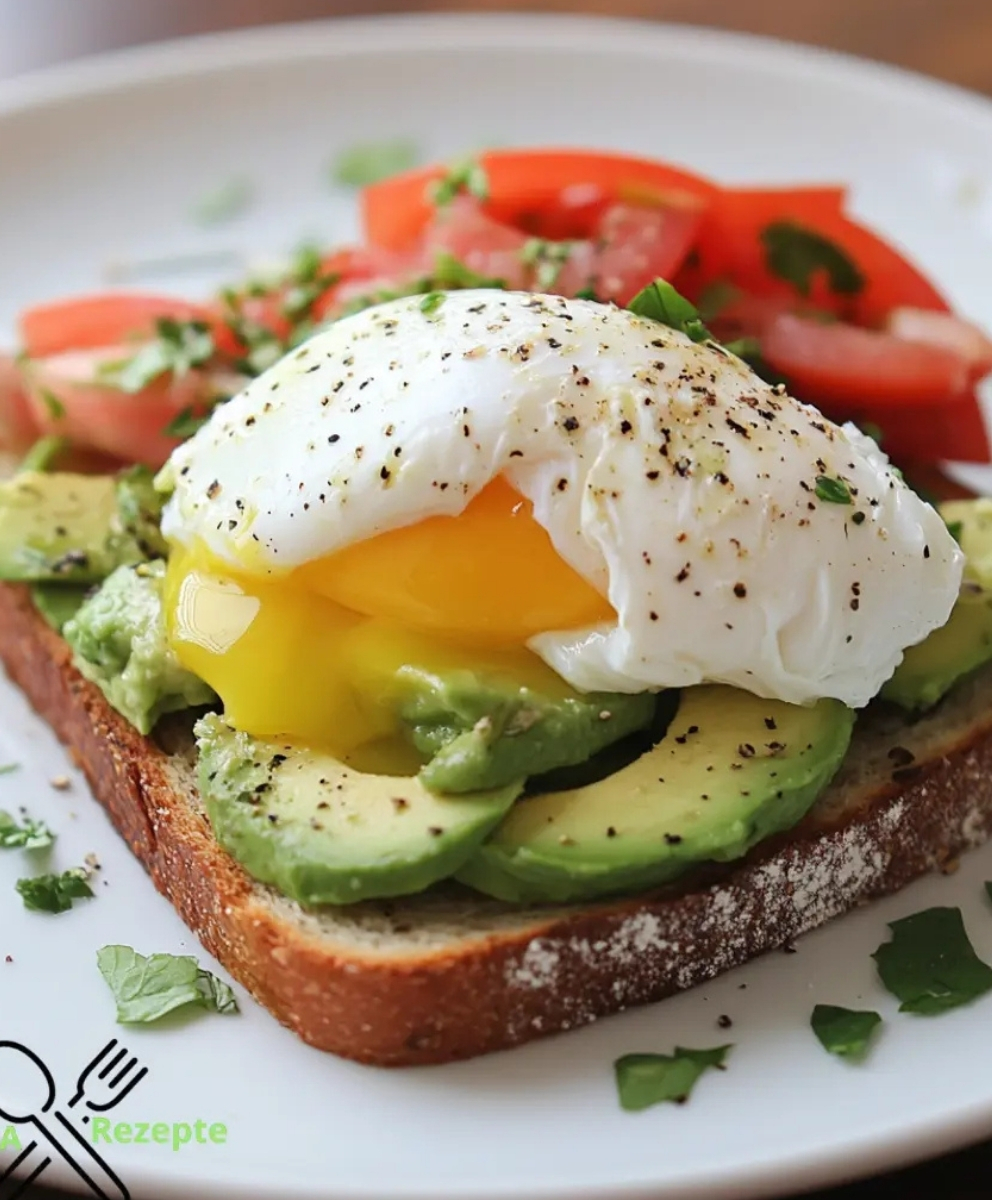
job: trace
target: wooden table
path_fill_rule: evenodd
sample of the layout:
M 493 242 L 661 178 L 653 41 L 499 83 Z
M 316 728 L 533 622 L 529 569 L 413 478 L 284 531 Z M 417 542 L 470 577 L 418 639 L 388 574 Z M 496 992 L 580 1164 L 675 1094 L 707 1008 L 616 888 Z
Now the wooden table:
M 268 20 L 295 20 L 334 15 L 361 15 L 411 10 L 473 11 L 478 10 L 584 12 L 702 24 L 804 41 L 891 62 L 992 94 L 992 0 L 708 0 L 488 0 L 408 0 L 252 0 L 170 0 L 166 3 L 140 5 L 129 0 L 63 0 L 74 8 L 79 27 L 70 45 L 64 36 L 50 52 L 39 37 L 31 38 L 32 62 L 131 41 L 256 24 Z M 988 1200 L 992 1195 L 992 1143 L 890 1176 L 816 1194 L 813 1200 Z M 17 19 L 29 24 L 33 20 L 25 0 L 21 0 Z M 38 1200 L 57 1200 L 53 1193 L 38 1188 L 30 1193 Z M 119 22 L 108 20 L 115 4 L 127 19 Z M 37 4 L 38 21 L 52 20 L 40 14 L 49 7 Z

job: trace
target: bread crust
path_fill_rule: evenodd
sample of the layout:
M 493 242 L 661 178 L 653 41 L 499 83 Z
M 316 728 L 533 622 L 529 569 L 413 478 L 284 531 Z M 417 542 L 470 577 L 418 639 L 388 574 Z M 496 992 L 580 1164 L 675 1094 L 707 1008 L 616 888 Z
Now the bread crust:
M 882 762 L 835 785 L 798 828 L 761 846 L 739 863 L 707 870 L 660 892 L 607 902 L 515 914 L 514 921 L 405 953 L 347 944 L 286 915 L 286 902 L 276 903 L 218 845 L 203 814 L 176 785 L 175 763 L 153 740 L 140 736 L 72 666 L 70 649 L 39 617 L 25 588 L 0 584 L 0 656 L 11 678 L 66 744 L 120 833 L 200 941 L 275 1017 L 315 1047 L 370 1065 L 401 1066 L 441 1063 L 504 1049 L 670 995 L 784 944 L 831 918 L 945 864 L 992 833 L 992 702 L 992 676 L 976 683 L 967 718 L 905 728 L 899 742 L 924 741 L 927 753 L 906 767 L 904 752 L 886 759 L 883 745 L 874 746 Z

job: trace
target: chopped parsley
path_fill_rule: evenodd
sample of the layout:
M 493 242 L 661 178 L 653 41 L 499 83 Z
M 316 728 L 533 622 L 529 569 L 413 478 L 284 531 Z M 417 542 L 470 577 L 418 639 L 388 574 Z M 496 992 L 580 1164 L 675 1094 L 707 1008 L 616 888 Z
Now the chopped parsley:
M 18 469 L 23 472 L 44 472 L 50 470 L 58 460 L 68 449 L 70 445 L 69 439 L 52 435 L 47 435 L 36 441 L 20 462 Z
M 49 874 L 18 880 L 14 886 L 22 898 L 25 908 L 34 911 L 56 914 L 67 911 L 72 908 L 74 900 L 93 897 L 94 893 L 89 885 L 87 872 L 82 868 L 73 868 L 58 874 Z
M 992 990 L 992 968 L 977 956 L 966 932 L 960 908 L 935 907 L 891 923 L 892 938 L 873 954 L 882 984 L 901 1001 L 900 1011 L 928 1015 L 935 1015 L 963 1005 Z
M 420 304 L 420 311 L 425 314 L 429 315 L 435 313 L 445 301 L 445 293 L 440 291 L 431 291 L 425 295 Z
M 767 269 L 774 275 L 790 284 L 804 297 L 809 296 L 814 278 L 821 272 L 825 274 L 831 291 L 837 295 L 852 296 L 859 294 L 865 287 L 866 279 L 856 262 L 839 246 L 822 235 L 795 222 L 786 220 L 770 224 L 761 233 Z
M 964 522 L 960 520 L 946 522 L 947 531 L 960 546 L 964 528 Z
M 443 207 L 452 202 L 456 196 L 464 192 L 469 194 L 481 201 L 486 201 L 490 194 L 488 175 L 480 163 L 474 160 L 465 160 L 451 167 L 445 176 L 433 182 L 428 186 L 427 197 L 430 203 L 438 207 Z
M 171 373 L 179 379 L 191 370 L 207 363 L 215 353 L 214 340 L 208 326 L 200 320 L 179 321 L 173 318 L 159 318 L 155 323 L 156 337 L 142 346 L 132 358 L 109 363 L 99 370 L 103 379 L 127 393 L 138 393 L 164 375 Z
M 54 835 L 44 822 L 34 820 L 22 812 L 22 821 L 20 825 L 13 816 L 4 810 L 0 810 L 0 849 L 13 849 L 40 850 L 49 848 L 54 843 Z
M 992 900 L 992 881 L 990 881 L 985 883 L 985 889 L 986 893 L 990 900 Z
M 641 1111 L 656 1104 L 666 1102 L 685 1103 L 699 1078 L 710 1068 L 724 1069 L 724 1062 L 732 1046 L 725 1045 L 711 1049 L 694 1049 L 676 1048 L 672 1055 L 649 1054 L 631 1054 L 618 1059 L 614 1065 L 617 1086 L 621 1107 L 628 1112 Z
M 725 309 L 742 295 L 741 289 L 726 280 L 715 280 L 703 288 L 700 294 L 698 302 L 698 308 L 701 319 L 707 321 L 716 319 Z
M 43 387 L 40 391 L 41 398 L 50 417 L 54 420 L 62 420 L 66 415 L 66 411 L 64 403 L 51 390 Z
M 829 1005 L 817 1005 L 813 1011 L 810 1022 L 812 1030 L 825 1049 L 832 1054 L 854 1061 L 860 1061 L 865 1057 L 875 1030 L 882 1022 L 880 1015 L 874 1011 L 855 1010 Z
M 356 144 L 339 155 L 331 166 L 331 180 L 339 186 L 361 188 L 415 167 L 420 159 L 419 149 L 411 139 L 395 138 L 389 140 Z
M 846 505 L 853 504 L 853 498 L 849 487 L 846 482 L 838 478 L 834 478 L 824 475 L 817 475 L 815 486 L 815 495 L 824 502 Z
M 206 226 L 216 226 L 235 219 L 247 211 L 254 199 L 254 190 L 251 180 L 244 176 L 236 176 L 204 195 L 194 207 L 192 214 L 195 223 Z
M 699 343 L 712 340 L 710 333 L 701 319 L 697 308 L 665 280 L 656 279 L 627 303 L 628 310 L 642 317 L 657 321 L 688 336 L 693 341 Z
M 534 283 L 535 290 L 547 292 L 552 290 L 556 285 L 563 268 L 568 261 L 573 249 L 574 243 L 567 241 L 556 241 L 536 237 L 530 239 L 524 246 L 521 252 L 521 258 L 525 265 L 533 267 L 535 272 Z
M 236 1013 L 238 1009 L 236 998 L 230 986 L 200 966 L 193 956 L 178 956 L 164 953 L 144 956 L 124 945 L 108 945 L 98 951 L 97 960 L 99 970 L 114 995 L 117 1021 L 123 1024 L 154 1022 L 178 1009 L 196 1008 L 226 1014 Z
M 575 292 L 575 298 L 600 303 L 602 302 L 592 286 L 588 286 Z
M 167 425 L 164 431 L 167 436 L 185 440 L 193 436 L 209 419 L 208 415 L 194 413 L 193 408 L 185 408 Z
M 9 763 L 0 765 L 0 776 L 12 774 L 20 769 L 20 763 Z

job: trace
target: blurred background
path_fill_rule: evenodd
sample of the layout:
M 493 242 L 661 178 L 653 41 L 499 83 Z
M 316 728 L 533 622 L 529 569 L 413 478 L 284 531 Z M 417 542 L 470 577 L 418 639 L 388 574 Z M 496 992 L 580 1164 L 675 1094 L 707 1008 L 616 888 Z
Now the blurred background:
M 862 54 L 925 72 L 986 92 L 992 92 L 992 0 L 542 0 L 285 0 L 0 0 L 0 77 L 94 51 L 158 39 L 278 21 L 304 20 L 333 15 L 373 15 L 409 10 L 466 11 L 479 10 L 581 12 L 671 20 L 767 34 Z

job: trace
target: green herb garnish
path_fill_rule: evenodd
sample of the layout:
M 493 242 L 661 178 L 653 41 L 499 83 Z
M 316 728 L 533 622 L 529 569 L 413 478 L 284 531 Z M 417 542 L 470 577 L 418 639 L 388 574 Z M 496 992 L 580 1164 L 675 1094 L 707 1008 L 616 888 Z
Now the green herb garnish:
M 627 305 L 627 309 L 637 315 L 656 321 L 685 334 L 694 342 L 701 343 L 712 339 L 695 306 L 664 280 L 656 279 L 635 296 Z
M 616 1080 L 621 1107 L 626 1111 L 640 1111 L 662 1102 L 685 1103 L 699 1078 L 710 1068 L 724 1069 L 723 1064 L 732 1046 L 726 1045 L 717 1048 L 701 1050 L 676 1048 L 672 1055 L 646 1054 L 633 1054 L 622 1057 L 615 1064 Z
M 172 318 L 160 318 L 155 322 L 156 338 L 142 346 L 132 358 L 105 364 L 99 371 L 101 378 L 130 394 L 139 392 L 164 375 L 170 373 L 179 379 L 191 370 L 208 362 L 215 353 L 214 341 L 208 326 L 200 320 L 178 321 Z
M 845 250 L 815 231 L 791 221 L 781 221 L 770 224 L 760 234 L 767 268 L 773 274 L 789 283 L 804 297 L 809 296 L 814 278 L 819 272 L 825 273 L 831 291 L 838 295 L 855 296 L 865 288 L 866 280 L 858 266 Z
M 0 765 L 0 776 L 10 775 L 20 769 L 20 763 L 9 763 Z
M 243 176 L 233 178 L 202 197 L 193 210 L 192 217 L 197 223 L 206 226 L 215 226 L 233 220 L 248 210 L 254 197 L 254 190 L 251 180 Z
M 853 504 L 853 498 L 849 487 L 846 482 L 838 478 L 834 478 L 824 475 L 816 476 L 815 495 L 824 502 L 848 505 Z
M 40 392 L 41 398 L 49 415 L 54 420 L 62 420 L 66 415 L 66 411 L 64 403 L 50 389 L 44 388 Z
M 961 912 L 959 908 L 935 907 L 889 924 L 893 940 L 880 946 L 873 956 L 882 982 L 887 989 L 901 1001 L 900 1011 L 929 1015 L 935 1015 L 963 1005 L 992 990 L 992 968 L 977 956 L 966 933 Z
M 65 912 L 72 908 L 74 899 L 92 898 L 94 894 L 89 885 L 87 872 L 82 868 L 73 868 L 58 874 L 49 874 L 18 880 L 15 885 L 16 891 L 20 894 L 27 909 L 54 914 Z
M 829 1005 L 817 1005 L 813 1011 L 810 1022 L 812 1030 L 825 1049 L 832 1054 L 854 1061 L 860 1061 L 866 1054 L 874 1031 L 882 1022 L 880 1015 L 872 1011 L 851 1010 L 846 1008 Z
M 703 288 L 700 294 L 697 307 L 701 318 L 705 321 L 715 320 L 725 309 L 742 295 L 741 289 L 726 280 L 715 280 Z
M 578 290 L 575 294 L 575 298 L 601 303 L 600 298 L 591 286 L 586 287 Z
M 554 241 L 536 237 L 530 239 L 524 246 L 521 252 L 521 258 L 525 265 L 533 267 L 535 271 L 534 285 L 537 291 L 551 291 L 557 283 L 559 277 L 572 252 L 574 243 L 567 241 Z
M 18 470 L 24 472 L 44 472 L 50 470 L 61 456 L 71 447 L 69 439 L 53 435 L 47 435 L 37 440 L 20 462 Z
M 956 542 L 960 545 L 964 527 L 964 522 L 960 520 L 948 522 L 946 526 L 949 533 Z
M 992 881 L 990 881 L 985 883 L 985 887 L 986 893 L 990 900 L 992 900 Z
M 467 160 L 453 166 L 444 177 L 431 183 L 428 187 L 427 199 L 437 207 L 442 207 L 452 202 L 459 193 L 465 192 L 484 202 L 489 198 L 490 192 L 488 176 L 481 164 L 474 160 Z
M 193 436 L 209 419 L 209 415 L 197 414 L 189 407 L 181 411 L 166 427 L 164 432 L 167 436 L 184 440 Z
M 49 848 L 54 843 L 54 835 L 44 822 L 35 821 L 24 813 L 21 824 L 8 812 L 0 810 L 0 849 L 13 849 L 40 850 Z
M 437 311 L 441 306 L 446 298 L 444 292 L 437 291 L 433 291 L 425 295 L 420 304 L 420 311 L 425 314 L 430 315 Z
M 410 139 L 398 138 L 385 141 L 358 144 L 340 154 L 333 164 L 331 170 L 331 177 L 334 183 L 342 186 L 359 188 L 367 186 L 416 166 L 420 158 L 417 146 Z
M 127 946 L 111 945 L 99 949 L 97 957 L 98 968 L 114 995 L 117 1007 L 117 1021 L 123 1024 L 153 1022 L 180 1008 L 195 1007 L 224 1014 L 237 1013 L 238 1005 L 233 991 L 227 984 L 199 966 L 196 958 L 162 953 L 145 957 Z

